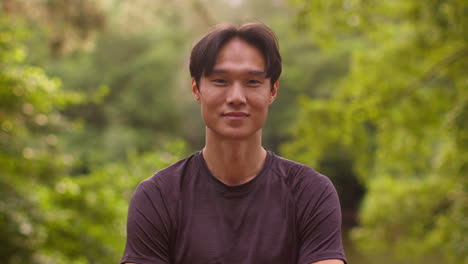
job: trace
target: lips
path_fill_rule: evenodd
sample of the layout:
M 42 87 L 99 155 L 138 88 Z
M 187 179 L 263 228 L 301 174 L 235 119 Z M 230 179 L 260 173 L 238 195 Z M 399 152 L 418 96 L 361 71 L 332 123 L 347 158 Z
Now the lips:
M 226 118 L 235 120 L 242 119 L 249 117 L 249 114 L 244 112 L 227 112 L 222 114 L 222 116 Z
M 228 113 L 224 113 L 223 116 L 232 116 L 237 117 L 248 116 L 250 115 L 244 112 L 226 112 Z

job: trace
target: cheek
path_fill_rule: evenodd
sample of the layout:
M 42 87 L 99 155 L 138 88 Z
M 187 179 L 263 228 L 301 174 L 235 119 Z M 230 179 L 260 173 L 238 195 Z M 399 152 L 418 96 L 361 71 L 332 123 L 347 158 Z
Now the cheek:
M 201 98 L 201 107 L 202 115 L 206 123 L 207 122 L 208 122 L 214 118 L 219 115 L 220 109 L 223 105 L 223 101 L 218 97 L 214 96 L 205 96 Z
M 250 100 L 251 104 L 251 107 L 255 109 L 256 110 L 263 112 L 264 111 L 268 111 L 268 110 L 270 99 L 269 95 L 261 94 L 254 94 L 256 95 L 252 95 Z
M 218 107 L 223 104 L 223 100 L 219 96 L 215 96 L 209 95 L 211 96 L 206 96 L 202 97 L 201 104 L 202 108 L 206 109 L 210 109 L 213 110 L 213 109 Z

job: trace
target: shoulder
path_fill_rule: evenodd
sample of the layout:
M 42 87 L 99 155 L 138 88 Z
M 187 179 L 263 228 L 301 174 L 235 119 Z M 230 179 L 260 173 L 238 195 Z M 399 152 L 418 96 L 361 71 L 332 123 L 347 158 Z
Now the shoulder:
M 312 168 L 306 165 L 277 156 L 275 156 L 275 160 L 273 168 L 275 173 L 281 176 L 288 186 L 294 199 L 296 221 L 296 225 L 299 236 L 299 257 L 297 263 L 319 263 L 324 259 L 345 259 L 342 247 L 341 236 L 341 210 L 338 195 L 330 179 Z
M 273 162 L 272 170 L 276 174 L 283 179 L 293 193 L 297 193 L 307 189 L 310 191 L 323 191 L 331 187 L 333 188 L 333 184 L 328 177 L 318 172 L 312 168 L 304 164 L 299 163 L 282 157 L 277 155 L 274 155 L 275 162 Z
M 138 186 L 135 192 L 143 192 L 149 195 L 161 194 L 162 196 L 170 198 L 175 198 L 180 191 L 186 179 L 192 175 L 198 172 L 199 168 L 199 163 L 198 158 L 199 153 L 198 152 L 165 168 L 160 170 L 150 177 L 142 181 Z

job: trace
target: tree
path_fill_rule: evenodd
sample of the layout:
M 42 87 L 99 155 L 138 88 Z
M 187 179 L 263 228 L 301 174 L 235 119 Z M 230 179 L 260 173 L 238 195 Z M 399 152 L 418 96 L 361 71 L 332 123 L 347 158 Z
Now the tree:
M 157 171 L 181 159 L 185 154 L 185 144 L 181 141 L 173 141 L 150 153 L 139 154 L 133 153 L 124 161 L 111 162 L 91 169 L 91 173 L 70 177 L 63 177 L 55 182 L 53 190 L 44 187 L 39 194 L 39 207 L 45 218 L 44 227 L 47 232 L 47 238 L 41 246 L 36 249 L 36 253 L 40 258 L 40 263 L 100 263 L 118 263 L 124 251 L 127 209 L 131 195 L 138 183 L 147 178 Z
M 63 142 L 67 140 L 63 135 L 77 126 L 62 113 L 70 104 L 85 103 L 87 98 L 76 92 L 65 91 L 61 88 L 59 79 L 50 77 L 40 68 L 24 63 L 27 53 L 23 42 L 29 33 L 20 21 L 3 15 L 0 19 L 0 204 L 0 234 L 3 239 L 0 256 L 4 262 L 9 264 L 24 263 L 42 264 L 47 263 L 116 263 L 119 259 L 125 243 L 125 225 L 128 201 L 132 192 L 138 183 L 148 177 L 154 172 L 180 159 L 185 153 L 184 143 L 176 140 L 160 146 L 159 150 L 149 154 L 128 153 L 126 158 L 97 167 L 93 166 L 88 174 L 71 173 L 79 157 L 75 153 L 67 152 Z
M 76 164 L 73 173 L 79 174 L 89 172 L 89 167 L 96 163 L 102 164 L 109 160 L 125 160 L 130 151 L 145 152 L 173 139 L 186 132 L 182 129 L 178 108 L 175 99 L 179 97 L 176 86 L 180 83 L 179 72 L 181 66 L 185 61 L 183 50 L 187 50 L 189 30 L 184 27 L 182 17 L 178 12 L 182 4 L 173 3 L 165 0 L 148 2 L 143 0 L 106 1 L 32 0 L 9 0 L 8 11 L 13 15 L 29 22 L 27 26 L 31 34 L 26 43 L 29 55 L 26 59 L 26 63 L 40 66 L 50 75 L 60 78 L 63 90 L 81 93 L 86 99 L 83 103 L 68 107 L 62 111 L 65 117 L 75 120 L 80 129 L 67 131 L 64 142 L 68 151 L 74 152 L 81 164 Z M 50 45 L 57 39 L 61 40 L 58 46 Z
M 0 148 L 0 231 L 4 241 L 0 250 L 0 255 L 6 263 L 33 263 L 34 251 L 44 240 L 43 216 L 38 208 L 37 190 L 38 186 L 51 186 L 60 174 L 64 172 L 70 160 L 69 156 L 60 153 L 60 143 L 57 135 L 58 131 L 65 129 L 70 126 L 60 113 L 59 109 L 67 103 L 79 100 L 79 95 L 72 93 L 64 93 L 60 88 L 59 80 L 48 77 L 41 68 L 31 66 L 24 63 L 26 52 L 22 42 L 27 34 L 20 22 L 2 14 L 0 21 Z
M 468 113 L 468 84 L 466 80 L 466 69 L 468 65 L 467 18 L 464 14 L 468 7 L 467 1 L 306 1 L 299 0 L 291 2 L 300 9 L 299 24 L 309 29 L 314 39 L 327 49 L 339 48 L 348 44 L 353 46 L 349 73 L 336 88 L 331 98 L 321 99 L 301 98 L 301 111 L 294 130 L 295 139 L 283 146 L 284 153 L 301 161 L 317 164 L 329 150 L 338 146 L 352 157 L 354 169 L 367 190 L 360 212 L 360 226 L 353 230 L 352 236 L 365 252 L 389 251 L 399 256 L 419 258 L 434 252 L 443 252 L 446 260 L 452 263 L 462 263 L 468 261 L 468 245 L 465 238 L 468 234 L 467 214 L 468 210 L 468 165 L 468 128 L 466 124 Z
M 47 38 L 42 40 L 47 42 L 48 47 L 55 57 L 66 54 L 78 49 L 83 49 L 88 50 L 92 47 L 97 31 L 102 30 L 106 23 L 106 17 L 102 7 L 102 2 L 85 0 L 76 1 L 70 0 L 4 0 L 0 5 L 1 11 L 11 17 L 19 17 L 29 20 L 29 22 L 40 26 L 48 32 Z

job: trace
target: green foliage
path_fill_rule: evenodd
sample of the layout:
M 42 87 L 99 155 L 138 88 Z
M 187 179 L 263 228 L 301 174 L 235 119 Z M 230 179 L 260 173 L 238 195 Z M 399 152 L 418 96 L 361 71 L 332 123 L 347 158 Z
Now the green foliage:
M 48 38 L 42 40 L 55 57 L 70 53 L 76 50 L 89 50 L 92 46 L 93 41 L 97 31 L 103 29 L 106 23 L 105 13 L 102 9 L 102 1 L 80 0 L 81 1 L 67 0 L 4 0 L 0 5 L 2 12 L 13 18 L 20 18 L 28 21 L 29 23 L 39 27 L 40 29 L 48 32 Z
M 465 13 L 468 8 L 466 1 L 298 1 L 293 2 L 301 9 L 300 24 L 311 30 L 313 36 L 330 49 L 342 47 L 332 44 L 351 39 L 357 44 L 353 50 L 350 63 L 351 71 L 337 87 L 332 97 L 328 99 L 312 99 L 304 96 L 301 101 L 301 111 L 294 130 L 295 139 L 284 146 L 284 153 L 300 161 L 315 164 L 334 146 L 344 146 L 352 155 L 355 171 L 368 190 L 360 212 L 361 225 L 351 233 L 363 250 L 368 252 L 389 251 L 403 257 L 419 258 L 426 254 L 441 251 L 450 263 L 462 263 L 467 261 L 468 245 L 465 238 L 468 234 L 467 217 L 468 131 L 466 125 L 468 110 L 468 83 L 465 75 L 468 67 L 467 20 Z
M 103 162 L 110 159 L 125 159 L 128 151 L 149 151 L 168 139 L 183 135 L 180 126 L 180 118 L 175 99 L 174 93 L 181 60 L 180 51 L 183 43 L 181 39 L 183 35 L 175 34 L 170 29 L 155 35 L 147 32 L 129 35 L 110 30 L 99 35 L 92 52 L 81 53 L 57 59 L 45 65 L 49 72 L 59 75 L 67 86 L 67 90 L 84 92 L 89 99 L 86 103 L 67 109 L 67 116 L 81 120 L 83 126 L 81 131 L 69 134 L 69 148 L 78 151 L 84 163 Z
M 39 190 L 40 207 L 46 220 L 45 228 L 48 232 L 44 246 L 38 253 L 43 264 L 54 260 L 58 263 L 118 263 L 125 245 L 126 219 L 128 204 L 131 195 L 138 183 L 147 178 L 157 171 L 179 160 L 186 154 L 185 145 L 182 141 L 175 141 L 160 147 L 160 151 L 138 155 L 131 154 L 126 162 L 121 161 L 114 163 L 109 163 L 99 168 L 93 169 L 92 173 L 73 177 L 64 177 L 55 182 L 53 189 L 43 188 Z
M 292 139 L 281 149 L 284 155 L 316 167 L 332 177 L 341 195 L 344 215 L 353 215 L 356 201 L 362 191 L 354 180 L 356 174 L 367 190 L 360 212 L 360 225 L 350 233 L 364 253 L 398 255 L 412 262 L 421 257 L 442 252 L 450 263 L 466 263 L 468 227 L 467 189 L 468 105 L 466 70 L 468 65 L 466 1 L 453 1 L 289 0 L 295 9 L 290 9 L 281 1 L 227 1 L 192 1 L 188 2 L 131 0 L 106 1 L 40 0 L 2 1 L 0 16 L 0 234 L 5 241 L 0 248 L 0 255 L 5 263 L 116 263 L 123 251 L 126 213 L 128 200 L 137 183 L 186 154 L 184 144 L 174 139 L 182 137 L 189 142 L 187 149 L 199 148 L 203 143 L 204 131 L 197 104 L 192 103 L 187 63 L 190 45 L 213 24 L 219 22 L 264 21 L 278 34 L 284 63 L 279 95 L 271 108 L 268 122 L 264 129 L 264 144 L 274 151 L 285 139 Z M 21 23 L 13 17 L 26 19 L 30 24 Z M 298 10 L 297 21 L 290 20 Z
M 22 42 L 28 34 L 24 27 L 20 27 L 20 21 L 2 17 L 0 23 L 0 171 L 0 235 L 4 239 L 0 252 L 3 262 L 12 264 L 21 263 L 117 263 L 125 246 L 125 227 L 128 201 L 137 184 L 158 170 L 179 160 L 185 154 L 185 144 L 181 141 L 173 140 L 169 143 L 158 145 L 159 150 L 146 154 L 130 153 L 124 158 L 99 167 L 89 167 L 92 173 L 80 174 L 75 169 L 80 157 L 65 151 L 66 136 L 78 127 L 61 113 L 71 104 L 86 103 L 87 98 L 78 93 L 62 90 L 58 79 L 49 77 L 42 69 L 25 63 L 27 52 Z M 101 100 L 102 95 L 106 93 L 106 87 L 102 87 L 92 100 Z M 70 169 L 75 170 L 75 176 L 70 175 Z
M 2 237 L 6 238 L 0 250 L 0 254 L 6 263 L 31 263 L 34 250 L 43 240 L 44 231 L 41 225 L 43 218 L 37 207 L 37 194 L 33 192 L 35 186 L 40 185 L 48 186 L 54 182 L 67 166 L 67 156 L 58 153 L 59 143 L 57 132 L 61 129 L 66 129 L 69 125 L 58 110 L 66 104 L 80 100 L 80 95 L 72 93 L 65 93 L 60 90 L 60 82 L 47 76 L 42 69 L 28 65 L 23 63 L 26 53 L 25 48 L 21 41 L 27 34 L 19 21 L 11 20 L 6 16 L 1 16 L 0 21 L 0 156 L 0 230 Z
M 280 81 L 280 87 L 278 95 L 274 103 L 270 107 L 268 120 L 263 130 L 263 140 L 266 146 L 276 151 L 280 144 L 290 137 L 290 128 L 299 109 L 297 102 L 298 97 L 306 95 L 312 97 L 329 97 L 333 86 L 336 85 L 337 80 L 346 74 L 348 70 L 347 64 L 349 53 L 349 49 L 341 49 L 325 53 L 316 45 L 311 42 L 309 36 L 304 31 L 290 29 L 293 28 L 292 22 L 288 23 L 282 19 L 278 18 L 278 20 L 269 24 L 278 36 L 280 43 L 281 54 L 283 54 L 283 71 Z

